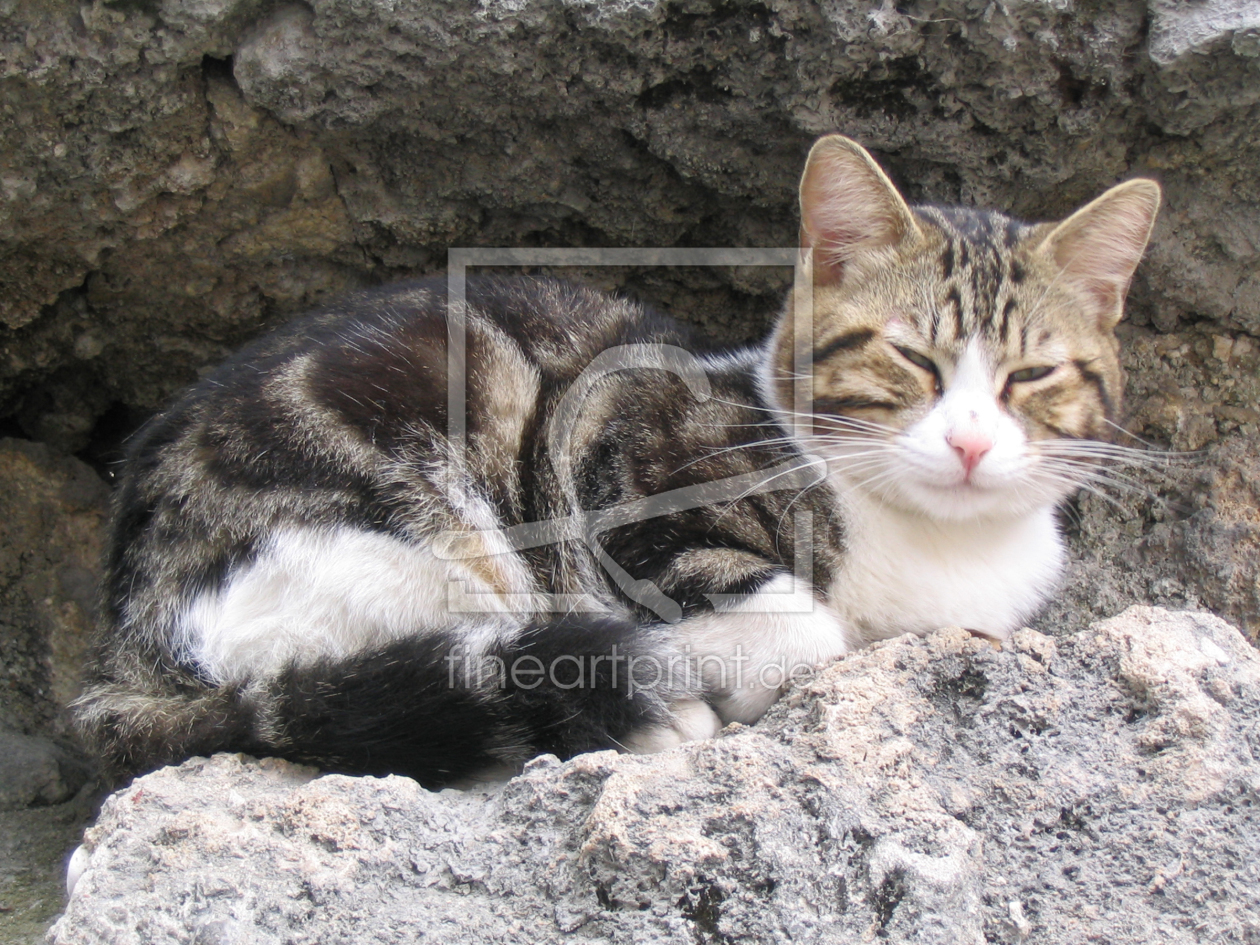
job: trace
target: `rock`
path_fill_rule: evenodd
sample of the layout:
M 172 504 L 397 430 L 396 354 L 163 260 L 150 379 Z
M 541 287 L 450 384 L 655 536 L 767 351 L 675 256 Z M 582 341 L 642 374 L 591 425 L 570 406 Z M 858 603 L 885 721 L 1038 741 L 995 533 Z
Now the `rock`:
M 188 942 L 571 941 L 600 942 L 853 941 L 1142 945 L 1252 940 L 1258 933 L 1260 767 L 1253 746 L 1260 709 L 1260 656 L 1233 627 L 1210 615 L 1134 607 L 1081 633 L 1055 638 L 1024 629 L 1001 652 L 957 629 L 877 644 L 832 666 L 786 696 L 757 727 L 731 726 L 717 738 L 653 756 L 585 755 L 563 764 L 544 756 L 496 792 L 426 792 L 407 779 L 324 776 L 282 762 L 221 755 L 148 774 L 108 800 L 85 842 L 91 858 L 65 914 L 49 934 L 52 945 Z
M 82 790 L 90 776 L 90 764 L 72 747 L 64 705 L 77 694 L 91 635 L 109 490 L 89 466 L 44 445 L 16 439 L 0 439 L 0 940 L 18 945 L 38 942 L 62 905 L 63 860 L 94 813 L 89 790 Z
M 87 765 L 49 740 L 0 730 L 0 810 L 17 810 L 22 808 L 58 804 L 70 800 L 86 782 L 88 775 Z
M 1256 578 L 1256 564 L 1260 559 L 1260 456 L 1235 439 L 1214 449 L 1211 462 L 1198 470 L 1196 488 L 1192 489 L 1189 516 L 1154 524 L 1125 560 L 1153 580 L 1179 583 L 1183 589 L 1191 589 L 1206 606 L 1236 622 L 1255 640 L 1260 633 L 1260 583 Z
M 1260 475 L 1260 451 L 1240 439 L 1230 438 L 1197 455 L 1185 456 L 1127 473 L 1118 497 L 1087 495 L 1069 507 L 1066 515 L 1072 555 L 1064 587 L 1033 625 L 1051 634 L 1082 627 L 1090 620 L 1144 599 L 1175 608 L 1208 608 L 1236 623 L 1254 641 L 1260 633 Z
M 81 840 L 84 828 L 95 812 L 88 792 L 81 792 L 75 799 L 61 804 L 13 810 L 0 810 L 0 939 L 8 945 L 36 945 L 43 942 L 49 926 L 65 907 L 64 885 L 66 859 Z
M 64 706 L 77 692 L 92 633 L 109 490 L 90 467 L 74 458 L 61 455 L 43 445 L 15 439 L 0 439 L 0 727 L 24 733 L 67 734 Z

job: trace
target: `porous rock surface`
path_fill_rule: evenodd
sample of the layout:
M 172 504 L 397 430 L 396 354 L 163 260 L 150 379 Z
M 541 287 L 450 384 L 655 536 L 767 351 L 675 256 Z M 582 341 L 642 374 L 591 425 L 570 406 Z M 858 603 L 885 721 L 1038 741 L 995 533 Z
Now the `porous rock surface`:
M 442 270 L 450 246 L 785 246 L 796 240 L 795 189 L 804 151 L 818 134 L 841 129 L 877 151 L 912 198 L 994 206 L 1036 219 L 1064 214 L 1122 177 L 1153 173 L 1167 186 L 1168 206 L 1139 286 L 1138 323 L 1167 331 L 1207 320 L 1221 339 L 1207 360 L 1247 359 L 1225 343 L 1260 331 L 1260 136 L 1260 14 L 1248 0 L 982 3 L 971 0 L 716 3 L 709 0 L 464 0 L 387 4 L 342 0 L 148 0 L 133 3 L 6 0 L 0 7 L 0 133 L 6 145 L 0 192 L 0 319 L 12 332 L 0 371 L 5 396 L 34 388 L 21 407 L 22 423 L 64 443 L 77 443 L 111 400 L 150 409 L 265 321 L 340 289 L 401 274 Z M 680 300 L 679 313 L 738 336 L 757 333 L 782 282 L 746 273 L 645 274 L 647 294 Z M 1212 416 L 1218 427 L 1256 422 L 1240 414 Z
M 69 744 L 65 703 L 76 694 L 91 632 L 108 489 L 91 468 L 42 444 L 9 438 L 0 439 L 0 943 L 36 942 L 63 905 L 61 878 L 65 854 L 75 845 L 92 810 L 86 787 L 91 765 Z
M 0 439 L 0 731 L 66 734 L 65 704 L 76 694 L 92 631 L 109 490 L 91 468 L 44 445 L 14 438 Z
M 426 792 L 409 779 L 324 776 L 285 763 L 219 754 L 145 776 L 111 798 L 87 838 L 90 862 L 50 945 L 201 943 L 398 942 L 859 942 L 973 945 L 989 942 L 1134 945 L 1256 941 L 1260 934 L 1260 760 L 1260 656 L 1236 630 L 1212 615 L 1136 607 L 1078 634 L 1056 639 L 1024 629 L 1001 652 L 957 629 L 882 643 L 845 659 L 786 696 L 762 722 L 655 756 L 583 755 L 563 765 L 546 755 L 496 793 Z

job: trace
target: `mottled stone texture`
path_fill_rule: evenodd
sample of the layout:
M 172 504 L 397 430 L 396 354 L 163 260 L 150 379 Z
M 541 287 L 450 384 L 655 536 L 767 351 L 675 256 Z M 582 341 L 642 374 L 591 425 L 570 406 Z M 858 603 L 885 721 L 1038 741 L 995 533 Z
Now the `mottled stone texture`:
M 780 702 L 760 724 L 655 756 L 586 755 L 562 765 L 546 755 L 495 794 L 427 793 L 408 779 L 326 777 L 283 763 L 220 754 L 146 776 L 111 798 L 87 838 L 91 864 L 49 940 L 54 945 L 348 942 L 714 943 L 745 942 L 1084 945 L 1258 941 L 1259 935 L 1260 766 L 1253 752 L 1260 712 L 1260 657 L 1238 632 L 1214 616 L 1135 607 L 1080 634 L 1053 638 L 1025 629 L 1001 652 L 959 630 L 883 643 L 833 666 Z
M 15 439 L 0 439 L 0 731 L 66 733 L 65 703 L 77 693 L 81 666 L 87 653 L 95 609 L 100 558 L 102 553 L 108 490 L 91 468 L 72 458 L 61 456 L 41 444 Z
M 90 635 L 108 489 L 89 466 L 39 444 L 15 439 L 0 439 L 0 943 L 36 942 L 63 905 L 59 881 L 65 854 L 74 844 L 91 812 L 88 798 L 75 796 L 89 779 L 89 765 L 68 742 L 64 703 L 76 693 Z

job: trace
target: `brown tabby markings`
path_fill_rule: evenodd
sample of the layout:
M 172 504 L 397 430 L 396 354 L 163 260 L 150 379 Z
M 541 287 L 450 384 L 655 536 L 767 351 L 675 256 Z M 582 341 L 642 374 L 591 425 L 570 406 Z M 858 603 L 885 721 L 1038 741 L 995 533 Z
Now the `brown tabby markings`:
M 1009 366 L 1009 370 L 1066 362 L 1070 367 L 1042 384 L 1013 386 L 999 393 L 1008 409 L 1026 420 L 1030 440 L 1051 437 L 1110 439 L 1108 421 L 1113 421 L 1123 381 L 1114 340 L 1102 331 L 1083 330 L 1079 299 L 1059 283 L 1058 274 L 1033 252 L 1053 226 L 1021 224 L 992 213 L 919 206 L 913 212 L 925 239 L 850 294 L 825 286 L 815 288 L 815 333 L 822 339 L 813 351 L 816 410 L 821 414 L 852 415 L 902 427 L 919 418 L 937 393 L 932 378 L 908 365 L 885 345 L 872 345 L 889 334 L 886 323 L 893 317 L 903 324 L 896 337 L 928 355 L 947 373 L 969 341 L 976 339 L 993 363 Z

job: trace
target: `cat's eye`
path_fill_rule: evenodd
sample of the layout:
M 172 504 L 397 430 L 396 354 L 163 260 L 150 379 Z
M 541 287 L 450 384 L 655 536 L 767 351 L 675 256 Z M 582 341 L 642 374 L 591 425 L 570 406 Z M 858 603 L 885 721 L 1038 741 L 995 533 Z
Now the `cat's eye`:
M 1023 383 L 1035 381 L 1045 378 L 1055 370 L 1055 366 L 1037 366 L 1018 370 L 1010 373 L 1007 378 L 1007 383 Z
M 911 349 L 900 346 L 895 346 L 897 351 L 907 360 L 919 367 L 934 374 L 938 373 L 935 363 L 929 358 Z
M 937 392 L 943 389 L 939 369 L 932 359 L 912 349 L 895 345 L 897 352 L 908 361 L 921 369 L 932 374 Z

